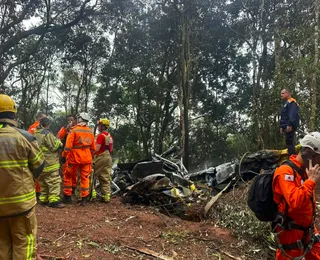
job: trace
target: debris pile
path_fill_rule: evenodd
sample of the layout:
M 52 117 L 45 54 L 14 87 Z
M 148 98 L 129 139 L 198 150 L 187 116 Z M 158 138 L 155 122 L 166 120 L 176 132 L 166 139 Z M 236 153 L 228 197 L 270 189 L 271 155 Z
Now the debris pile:
M 201 213 L 198 212 L 200 219 L 204 212 L 204 208 L 208 209 L 221 194 L 217 197 L 213 197 L 209 202 L 209 196 L 229 189 L 236 185 L 240 179 L 246 181 L 251 179 L 262 170 L 265 170 L 274 168 L 286 160 L 288 155 L 287 150 L 263 150 L 252 154 L 246 153 L 239 162 L 230 162 L 226 163 L 200 171 L 192 173 L 188 173 L 180 160 L 176 161 L 169 160 L 164 157 L 174 152 L 174 148 L 162 155 L 155 154 L 151 160 L 147 160 L 130 163 L 117 164 L 113 170 L 112 177 L 113 181 L 112 183 L 113 195 L 117 194 L 122 195 L 123 199 L 126 203 L 146 203 L 158 208 L 167 214 L 177 215 L 182 218 L 189 218 L 193 207 L 197 208 L 202 207 Z M 210 205 L 206 205 L 208 201 Z

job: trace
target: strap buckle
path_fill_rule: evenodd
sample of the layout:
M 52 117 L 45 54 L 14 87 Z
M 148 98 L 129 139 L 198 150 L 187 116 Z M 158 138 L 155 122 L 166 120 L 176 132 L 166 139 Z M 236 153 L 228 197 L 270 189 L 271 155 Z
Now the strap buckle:
M 297 240 L 296 242 L 299 249 L 304 249 L 304 245 L 302 241 L 301 240 Z

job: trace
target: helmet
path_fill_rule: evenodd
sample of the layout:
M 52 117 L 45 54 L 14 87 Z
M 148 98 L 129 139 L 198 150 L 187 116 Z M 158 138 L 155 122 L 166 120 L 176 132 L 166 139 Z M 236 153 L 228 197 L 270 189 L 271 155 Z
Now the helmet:
M 78 118 L 82 118 L 83 120 L 88 122 L 90 119 L 90 118 L 89 114 L 85 112 L 82 112 L 78 114 L 77 117 Z
M 15 107 L 15 103 L 13 99 L 7 95 L 3 94 L 0 94 L 0 112 L 11 112 L 16 113 L 17 111 Z
M 300 143 L 302 147 L 307 147 L 311 149 L 315 152 L 319 154 L 320 154 L 320 133 L 318 132 L 312 132 L 304 136 L 304 138 L 300 140 Z
M 97 122 L 99 123 L 106 126 L 107 127 L 111 126 L 110 125 L 110 120 L 106 118 L 102 118 Z

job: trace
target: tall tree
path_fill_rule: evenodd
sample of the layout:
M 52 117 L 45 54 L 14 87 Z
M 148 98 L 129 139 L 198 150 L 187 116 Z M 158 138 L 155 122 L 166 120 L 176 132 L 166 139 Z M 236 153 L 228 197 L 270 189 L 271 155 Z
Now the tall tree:
M 4 82 L 12 70 L 19 65 L 28 62 L 32 56 L 37 52 L 41 43 L 48 34 L 53 33 L 67 29 L 73 26 L 90 13 L 93 7 L 89 4 L 90 0 L 78 1 L 65 1 L 47 0 L 43 1 L 37 0 L 30 0 L 26 1 L 20 0 L 14 0 L 10 1 L 2 0 L 0 4 L 0 84 L 4 89 Z M 31 38 L 34 40 L 33 45 L 23 53 L 17 56 L 17 49 L 24 45 L 26 40 Z M 36 17 L 39 22 L 34 25 L 30 21 L 31 17 Z

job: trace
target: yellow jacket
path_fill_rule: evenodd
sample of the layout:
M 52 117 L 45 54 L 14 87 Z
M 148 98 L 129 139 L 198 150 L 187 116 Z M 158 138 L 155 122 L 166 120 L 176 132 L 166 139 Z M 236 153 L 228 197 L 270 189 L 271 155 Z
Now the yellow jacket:
M 44 157 L 42 152 L 39 148 L 35 138 L 28 132 L 11 126 L 5 123 L 1 123 L 9 120 L 0 120 L 0 169 L 1 174 L 0 189 L 0 217 L 16 215 L 26 212 L 34 207 L 36 203 L 36 196 L 34 184 L 34 179 L 38 178 L 44 167 Z
M 61 141 L 52 134 L 52 132 L 47 129 L 36 129 L 34 135 L 38 142 L 38 144 L 45 157 L 45 166 L 43 170 L 44 173 L 48 172 L 52 172 L 58 170 L 60 167 L 59 158 L 59 154 L 58 150 L 61 146 L 62 145 Z

